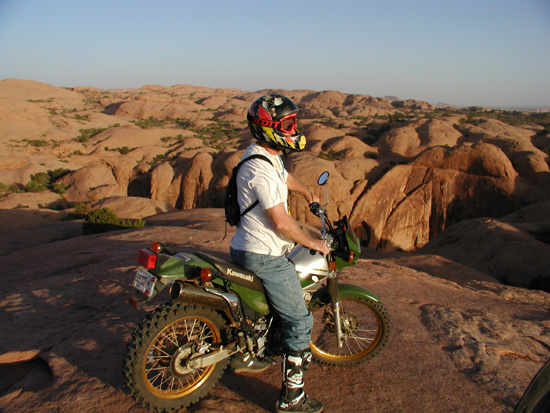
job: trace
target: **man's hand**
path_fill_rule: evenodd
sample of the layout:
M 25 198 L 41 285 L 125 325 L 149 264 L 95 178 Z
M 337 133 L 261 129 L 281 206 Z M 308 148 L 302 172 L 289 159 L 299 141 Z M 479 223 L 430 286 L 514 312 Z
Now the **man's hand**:
M 302 194 L 306 199 L 309 205 L 314 202 L 319 202 L 318 196 L 304 186 L 303 186 L 290 172 L 287 179 L 287 185 L 289 190 L 295 192 Z
M 278 231 L 287 238 L 296 243 L 303 245 L 303 246 L 320 252 L 326 256 L 330 251 L 326 245 L 324 240 L 312 238 L 303 231 L 295 219 L 288 215 L 283 203 L 281 203 L 273 207 L 265 210 L 266 213 L 277 231 Z
M 309 248 L 317 251 L 326 256 L 327 255 L 330 253 L 330 249 L 327 246 L 324 240 L 320 239 L 321 240 L 314 240 L 314 245 Z

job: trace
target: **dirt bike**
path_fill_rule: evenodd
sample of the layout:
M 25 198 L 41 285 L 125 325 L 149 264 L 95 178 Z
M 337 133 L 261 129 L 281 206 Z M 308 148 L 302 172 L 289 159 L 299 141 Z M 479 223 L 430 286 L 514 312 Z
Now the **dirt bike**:
M 125 382 L 133 398 L 147 408 L 160 411 L 180 409 L 200 400 L 220 379 L 232 356 L 246 351 L 257 357 L 274 356 L 281 353 L 279 319 L 271 310 L 260 279 L 252 272 L 238 265 L 201 252 L 174 252 L 156 241 L 149 249 L 141 249 L 138 254 L 138 267 L 133 284 L 136 291 L 129 301 L 138 309 L 169 286 L 170 301 L 150 312 L 133 333 L 127 344 L 123 364 L 123 371 Z M 355 264 L 360 253 L 360 243 L 345 217 L 331 224 L 327 217 L 326 208 L 329 202 L 326 186 L 328 171 L 319 176 L 318 184 L 324 186 L 326 203 L 323 207 L 318 203 L 311 204 L 310 209 L 321 220 L 321 235 L 331 250 L 328 257 L 299 245 L 289 253 L 288 258 L 295 266 L 301 283 L 303 296 L 314 318 L 314 323 L 310 346 L 314 359 L 321 363 L 334 366 L 347 366 L 361 363 L 377 355 L 387 343 L 390 333 L 390 318 L 389 313 L 376 294 L 364 288 L 350 284 L 338 283 L 338 274 L 344 268 Z

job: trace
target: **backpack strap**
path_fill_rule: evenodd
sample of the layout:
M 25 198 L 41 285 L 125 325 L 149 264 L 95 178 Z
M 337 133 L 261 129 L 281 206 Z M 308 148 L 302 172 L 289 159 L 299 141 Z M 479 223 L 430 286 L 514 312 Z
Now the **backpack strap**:
M 235 167 L 234 172 L 236 178 L 236 176 L 238 171 L 242 164 L 243 164 L 247 161 L 253 159 L 261 159 L 267 162 L 273 166 L 272 161 L 271 163 L 270 159 L 263 155 L 259 154 L 254 154 L 239 162 L 239 164 Z M 242 217 L 259 204 L 259 200 L 256 200 L 256 201 L 246 208 L 240 215 Z

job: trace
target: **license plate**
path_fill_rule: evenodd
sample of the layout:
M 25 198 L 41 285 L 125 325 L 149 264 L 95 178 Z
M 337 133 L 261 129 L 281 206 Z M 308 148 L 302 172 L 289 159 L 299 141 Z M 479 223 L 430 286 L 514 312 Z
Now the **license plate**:
M 134 287 L 149 297 L 152 295 L 156 281 L 156 277 L 152 274 L 142 268 L 138 268 L 133 284 Z

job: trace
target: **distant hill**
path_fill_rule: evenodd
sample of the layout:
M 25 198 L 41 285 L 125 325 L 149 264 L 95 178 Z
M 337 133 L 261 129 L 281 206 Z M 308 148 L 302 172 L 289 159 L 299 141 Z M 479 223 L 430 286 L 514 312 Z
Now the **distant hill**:
M 15 226 L 35 225 L 37 221 L 63 219 L 78 203 L 93 208 L 108 204 L 126 218 L 142 218 L 155 212 L 222 207 L 225 187 L 232 169 L 251 140 L 246 121 L 247 107 L 261 94 L 275 92 L 286 94 L 296 102 L 300 110 L 300 123 L 308 143 L 305 151 L 289 155 L 285 161 L 287 169 L 300 177 L 307 186 L 316 189 L 316 178 L 323 170 L 331 173 L 329 185 L 332 195 L 328 213 L 335 216 L 347 215 L 365 247 L 381 251 L 417 251 L 447 229 L 460 222 L 483 217 L 498 219 L 521 208 L 550 199 L 550 118 L 549 114 L 493 110 L 480 107 L 439 109 L 427 102 L 347 94 L 338 91 L 282 90 L 243 91 L 238 89 L 216 89 L 183 84 L 171 86 L 147 85 L 138 89 L 102 90 L 90 87 L 61 88 L 34 81 L 7 79 L 0 82 L 0 209 L 19 212 L 27 209 L 28 222 L 1 214 L 0 227 L 4 232 Z M 293 216 L 309 225 L 318 223 L 301 196 L 290 196 L 289 206 Z M 526 272 L 519 281 L 527 285 L 539 274 Z M 136 198 L 152 203 L 136 202 Z

